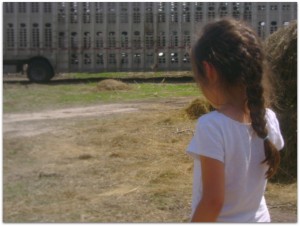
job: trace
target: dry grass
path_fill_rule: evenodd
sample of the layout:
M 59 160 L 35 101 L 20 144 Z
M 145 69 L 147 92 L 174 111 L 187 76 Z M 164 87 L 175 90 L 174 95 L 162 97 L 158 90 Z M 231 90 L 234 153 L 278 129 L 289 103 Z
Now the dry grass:
M 193 120 L 196 119 L 197 119 L 204 114 L 205 114 L 213 110 L 212 106 L 203 98 L 198 98 L 194 100 L 190 103 L 190 104 L 185 110 L 186 113 L 189 118 Z
M 49 130 L 42 134 L 23 137 L 4 136 L 4 144 L 3 154 L 4 158 L 3 173 L 4 190 L 3 205 L 4 209 L 3 216 L 4 222 L 53 222 L 57 223 L 78 222 L 185 222 L 189 220 L 192 185 L 192 160 L 185 154 L 185 150 L 192 136 L 195 124 L 195 120 L 189 120 L 184 113 L 184 105 L 165 103 L 149 104 L 138 112 L 100 117 L 37 121 L 27 123 L 38 128 L 41 124 L 55 129 Z M 268 188 L 267 196 L 276 201 L 270 204 L 279 206 L 288 202 L 292 204 L 293 210 L 292 216 L 295 216 L 296 202 L 296 189 L 292 186 L 288 189 L 275 185 Z M 287 197 L 286 191 L 293 195 Z
M 273 104 L 273 106 L 278 114 L 282 132 L 285 141 L 285 145 L 284 149 L 281 153 L 282 161 L 281 168 L 278 173 L 277 178 L 281 180 L 286 179 L 290 181 L 297 177 L 297 22 L 293 21 L 289 26 L 280 29 L 269 37 L 266 41 L 266 49 L 267 57 L 270 63 L 273 72 L 272 80 L 276 91 L 275 95 L 277 99 L 277 103 Z
M 4 222 L 183 222 L 188 220 L 190 210 L 191 188 L 191 177 L 192 161 L 185 155 L 185 148 L 192 135 L 189 131 L 185 132 L 177 132 L 187 129 L 193 129 L 193 121 L 187 121 L 183 115 L 174 110 L 164 111 L 153 111 L 153 106 L 137 114 L 111 116 L 105 119 L 85 119 L 66 122 L 60 121 L 50 122 L 57 124 L 57 130 L 52 133 L 47 133 L 33 137 L 14 138 L 4 139 Z
M 112 79 L 106 79 L 102 81 L 101 81 L 97 84 L 96 89 L 98 91 L 112 91 L 125 90 L 129 90 L 132 88 L 129 85 L 120 81 Z

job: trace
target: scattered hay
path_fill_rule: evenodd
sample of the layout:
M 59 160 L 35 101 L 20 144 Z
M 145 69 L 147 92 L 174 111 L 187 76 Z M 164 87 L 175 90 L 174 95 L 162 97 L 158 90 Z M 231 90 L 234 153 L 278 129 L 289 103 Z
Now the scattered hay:
M 297 21 L 292 21 L 289 26 L 281 29 L 274 33 L 266 40 L 265 45 L 268 60 L 270 64 L 273 73 L 271 80 L 274 84 L 273 84 L 276 100 L 273 104 L 273 108 L 277 112 L 285 144 L 284 150 L 281 153 L 281 166 L 276 178 L 286 179 L 290 180 L 291 177 L 297 178 Z
M 213 110 L 212 106 L 205 100 L 203 99 L 198 98 L 191 102 L 191 103 L 185 110 L 186 115 L 187 113 L 188 118 L 194 120 L 194 119 L 198 119 L 201 115 L 205 114 Z
M 112 79 L 105 79 L 97 84 L 96 89 L 98 91 L 113 91 L 126 90 L 130 90 L 131 88 L 128 84 L 124 83 L 123 82 Z
M 93 156 L 89 154 L 83 154 L 79 156 L 78 159 L 83 160 L 85 160 L 93 158 Z

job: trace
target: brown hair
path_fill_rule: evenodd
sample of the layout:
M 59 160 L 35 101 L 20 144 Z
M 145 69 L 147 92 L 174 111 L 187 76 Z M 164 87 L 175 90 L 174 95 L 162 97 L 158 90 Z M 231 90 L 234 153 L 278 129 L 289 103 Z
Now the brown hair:
M 214 66 L 220 75 L 222 81 L 226 87 L 241 86 L 245 87 L 245 91 L 247 99 L 246 105 L 249 109 L 252 127 L 258 137 L 264 139 L 265 158 L 261 163 L 267 163 L 269 167 L 266 173 L 266 177 L 269 178 L 275 174 L 279 166 L 280 160 L 279 152 L 268 138 L 268 131 L 266 127 L 266 121 L 265 117 L 266 111 L 266 100 L 264 94 L 264 86 L 262 81 L 266 75 L 266 63 L 261 41 L 250 27 L 240 21 L 229 19 L 224 19 L 209 24 L 204 27 L 202 36 L 197 40 L 192 49 L 192 63 L 196 81 L 199 82 L 205 81 L 205 71 L 203 67 L 203 61 L 207 61 Z

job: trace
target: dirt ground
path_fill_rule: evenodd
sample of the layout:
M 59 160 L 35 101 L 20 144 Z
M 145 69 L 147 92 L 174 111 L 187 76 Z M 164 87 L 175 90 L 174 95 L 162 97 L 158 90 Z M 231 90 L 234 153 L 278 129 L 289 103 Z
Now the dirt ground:
M 185 148 L 193 134 L 195 121 L 189 120 L 185 117 L 182 110 L 191 101 L 189 97 L 155 102 L 107 104 L 82 108 L 73 108 L 22 114 L 3 114 L 3 176 L 4 188 L 3 207 L 4 211 L 3 216 L 4 222 L 73 222 L 189 222 L 192 182 L 192 162 L 185 153 Z M 273 184 L 268 186 L 266 196 L 273 222 L 297 222 L 297 184 L 283 185 Z

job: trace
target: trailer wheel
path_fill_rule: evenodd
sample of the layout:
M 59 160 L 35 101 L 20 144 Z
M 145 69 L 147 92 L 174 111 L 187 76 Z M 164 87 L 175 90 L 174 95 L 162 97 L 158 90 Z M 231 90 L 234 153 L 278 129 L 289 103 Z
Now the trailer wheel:
M 27 76 L 31 82 L 40 83 L 48 82 L 54 75 L 54 71 L 52 67 L 48 61 L 43 59 L 35 59 L 28 63 Z

